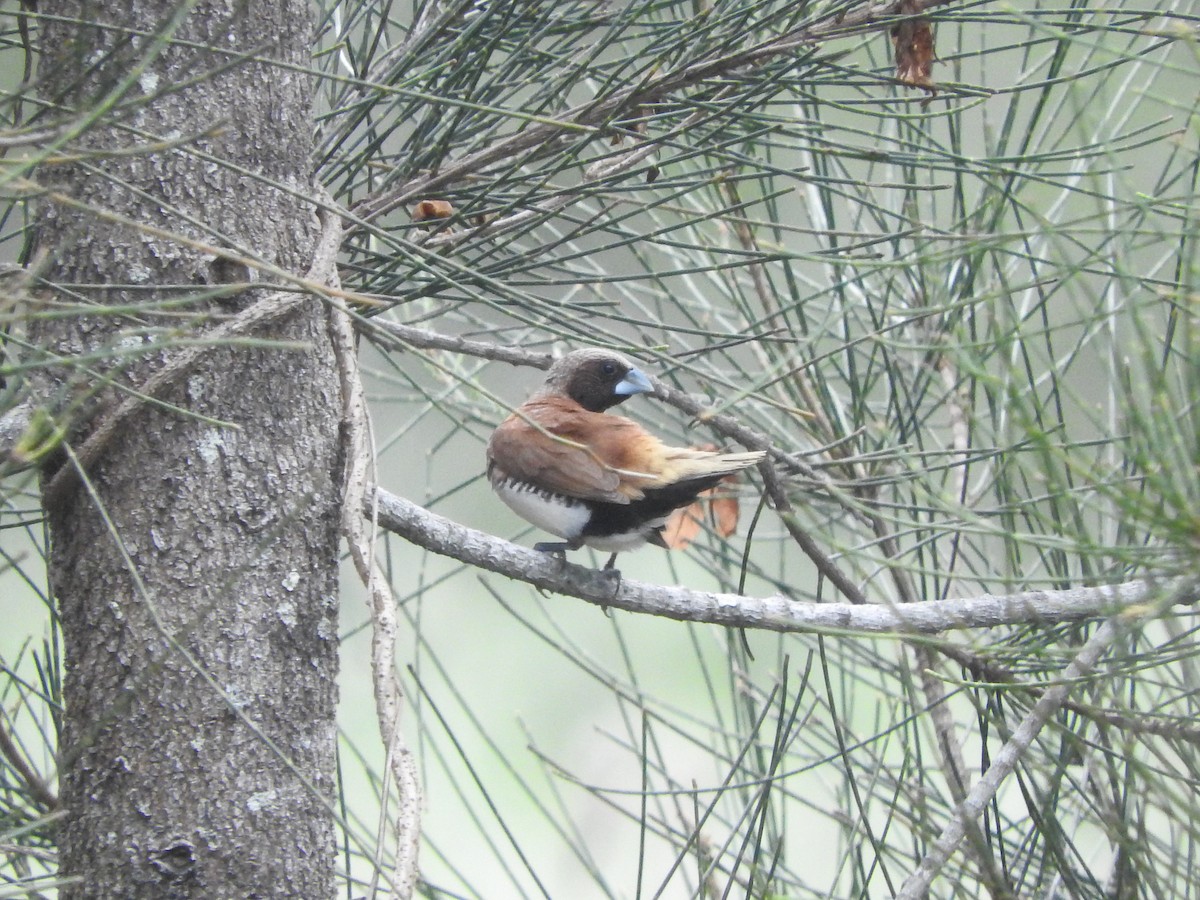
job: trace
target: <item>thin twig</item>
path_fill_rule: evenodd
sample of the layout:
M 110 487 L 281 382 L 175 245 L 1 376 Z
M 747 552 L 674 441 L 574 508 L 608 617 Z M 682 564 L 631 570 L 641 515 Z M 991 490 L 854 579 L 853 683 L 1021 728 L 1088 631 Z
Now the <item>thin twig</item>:
M 48 813 L 59 808 L 59 798 L 49 788 L 41 777 L 33 770 L 16 744 L 8 733 L 7 729 L 0 723 L 0 752 L 16 772 L 26 787 L 32 799 Z
M 938 675 L 942 662 L 930 647 L 917 645 L 912 650 L 921 686 L 937 741 L 943 778 L 955 804 L 963 804 L 972 786 L 971 770 L 967 767 L 953 712 L 945 701 L 947 696 L 946 685 Z M 1013 888 L 996 860 L 992 847 L 978 821 L 972 819 L 965 824 L 966 847 L 978 870 L 980 879 L 993 900 L 1005 900 L 1014 896 Z M 950 432 L 955 458 L 962 464 L 955 470 L 959 481 L 956 494 L 961 500 L 964 491 L 967 469 L 965 463 L 969 456 L 969 430 L 963 405 L 957 390 L 957 373 L 951 361 L 943 355 L 937 367 L 949 396 Z M 900 571 L 889 555 L 888 564 L 893 571 Z
M 399 726 L 404 695 L 394 667 L 397 625 L 394 598 L 387 577 L 380 571 L 374 553 L 377 528 L 374 513 L 370 515 L 371 531 L 368 535 L 360 510 L 364 507 L 369 471 L 374 459 L 367 406 L 360 375 L 353 322 L 348 310 L 338 301 L 331 301 L 330 330 L 342 386 L 344 455 L 346 463 L 341 527 L 356 569 L 372 600 L 372 666 L 375 703 L 381 738 L 386 749 L 387 771 L 396 783 L 399 794 L 399 808 L 396 821 L 396 847 L 392 882 L 399 900 L 410 900 L 416 890 L 420 828 L 421 792 L 415 761 Z M 322 217 L 333 224 L 326 227 L 337 231 L 337 245 L 341 242 L 341 219 L 324 205 Z M 334 285 L 338 276 L 332 261 L 325 275 Z M 379 866 L 375 866 L 370 893 L 373 897 Z

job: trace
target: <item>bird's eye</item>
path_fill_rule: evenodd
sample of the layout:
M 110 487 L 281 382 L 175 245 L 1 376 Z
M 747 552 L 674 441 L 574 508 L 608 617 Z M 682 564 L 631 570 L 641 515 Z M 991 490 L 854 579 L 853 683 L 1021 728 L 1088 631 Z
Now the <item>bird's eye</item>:
M 615 363 L 609 361 L 601 364 L 601 372 L 605 375 L 612 375 L 616 373 L 617 367 Z

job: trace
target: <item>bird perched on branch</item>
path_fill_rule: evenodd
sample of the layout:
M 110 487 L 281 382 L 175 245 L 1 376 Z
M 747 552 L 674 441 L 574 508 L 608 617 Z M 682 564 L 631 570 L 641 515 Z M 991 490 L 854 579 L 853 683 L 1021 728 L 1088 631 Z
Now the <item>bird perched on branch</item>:
M 699 493 L 717 484 L 724 476 L 762 460 L 764 452 L 722 453 L 667 446 L 631 419 L 604 413 L 635 394 L 654 391 L 648 377 L 622 355 L 602 349 L 583 349 L 567 354 L 552 365 L 541 388 L 496 428 L 487 445 L 487 475 L 494 490 L 516 514 L 564 541 L 535 544 L 537 551 L 561 553 L 585 546 L 613 554 L 604 569 L 612 569 L 617 554 L 651 543 L 667 547 L 661 532 L 671 511 L 690 505 Z

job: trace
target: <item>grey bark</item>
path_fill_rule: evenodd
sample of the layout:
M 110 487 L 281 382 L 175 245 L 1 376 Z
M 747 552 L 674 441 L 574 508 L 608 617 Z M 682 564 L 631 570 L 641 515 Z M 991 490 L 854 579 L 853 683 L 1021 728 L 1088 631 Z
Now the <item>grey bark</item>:
M 60 761 L 61 796 L 67 815 L 59 830 L 61 874 L 79 880 L 62 897 L 327 897 L 333 894 L 336 662 L 339 391 L 323 305 L 313 299 L 253 335 L 304 345 L 216 347 L 160 398 L 176 408 L 145 405 L 86 469 L 91 488 L 78 481 L 46 501 L 50 532 L 50 578 L 65 636 L 64 706 Z M 33 384 L 38 402 L 69 418 L 71 446 L 81 445 L 121 397 L 98 374 L 135 387 L 171 360 L 175 336 L 194 338 L 263 297 L 259 287 L 216 299 L 201 292 L 247 275 L 191 242 L 227 248 L 301 275 L 308 269 L 316 232 L 311 196 L 312 83 L 299 70 L 309 59 L 311 24 L 306 0 L 201 0 L 183 13 L 166 0 L 43 0 L 41 90 L 69 118 L 102 112 L 66 151 L 121 151 L 41 171 L 42 184 L 59 193 L 42 204 L 37 249 L 47 252 L 47 303 L 133 304 L 137 311 L 46 319 L 33 332 L 34 343 L 66 358 L 112 349 L 110 362 L 52 367 Z M 153 306 L 166 298 L 184 304 L 168 314 Z

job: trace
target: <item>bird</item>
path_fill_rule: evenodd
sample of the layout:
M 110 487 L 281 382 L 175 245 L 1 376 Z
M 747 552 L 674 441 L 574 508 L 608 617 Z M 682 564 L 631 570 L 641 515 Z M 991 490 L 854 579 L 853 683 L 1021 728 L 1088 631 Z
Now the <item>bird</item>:
M 499 498 L 522 518 L 563 540 L 536 543 L 534 550 L 561 555 L 585 546 L 612 554 L 603 569 L 612 570 L 617 554 L 651 544 L 667 548 L 662 532 L 671 511 L 690 505 L 701 492 L 712 487 L 728 474 L 752 466 L 765 457 L 762 451 L 724 453 L 668 446 L 631 419 L 606 412 L 634 395 L 654 392 L 651 380 L 626 357 L 608 349 L 586 348 L 567 353 L 552 364 L 541 387 L 495 429 L 486 446 L 487 478 Z

